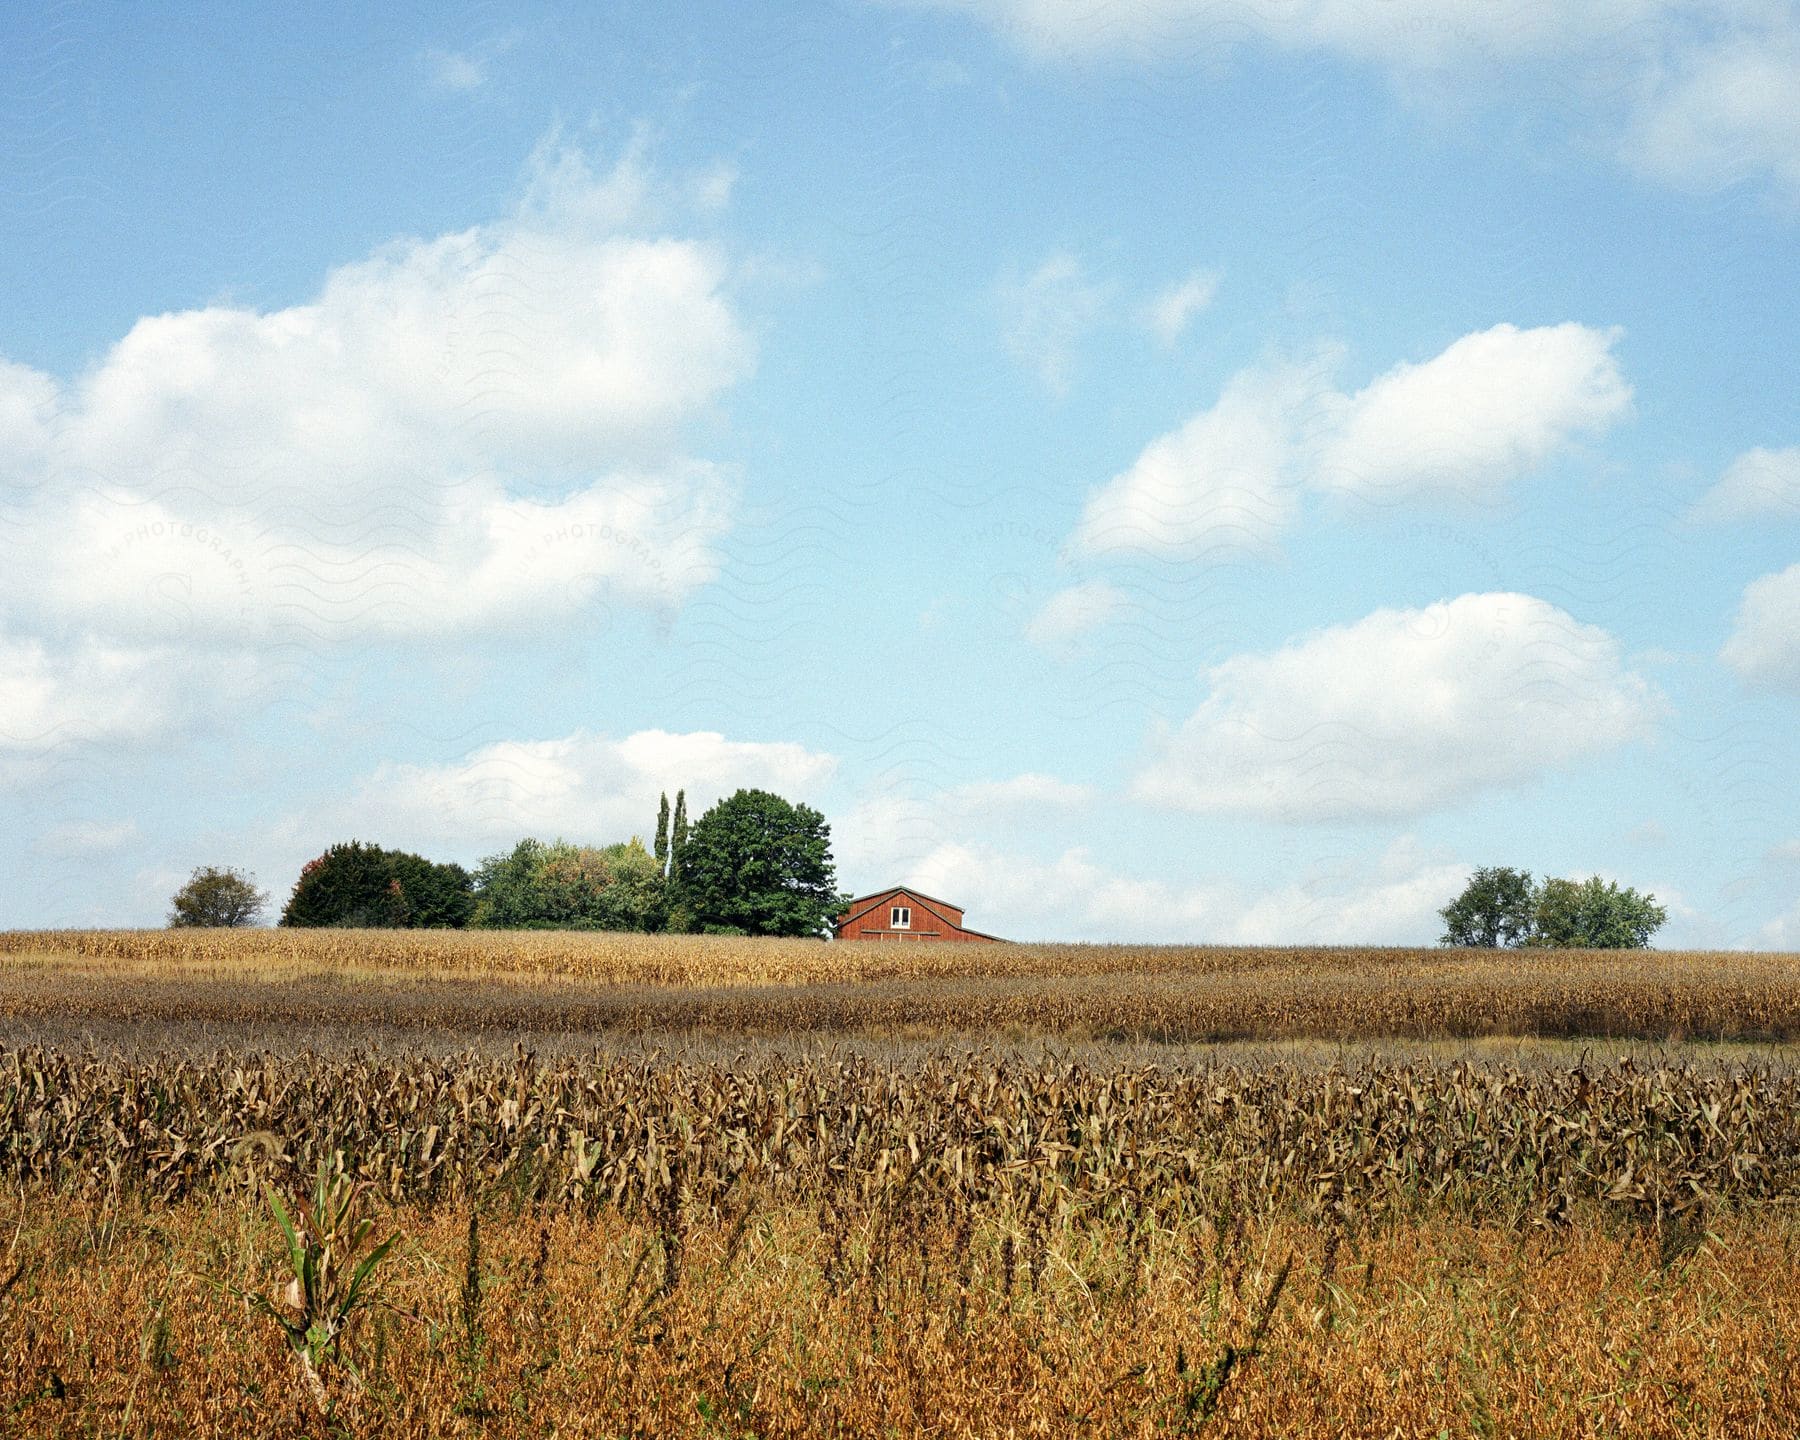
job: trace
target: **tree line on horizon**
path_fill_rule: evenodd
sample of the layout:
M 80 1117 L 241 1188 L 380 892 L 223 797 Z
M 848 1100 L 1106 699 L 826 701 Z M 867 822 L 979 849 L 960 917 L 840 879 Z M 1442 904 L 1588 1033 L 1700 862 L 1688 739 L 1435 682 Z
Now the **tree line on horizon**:
M 529 838 L 468 868 L 356 840 L 333 844 L 303 867 L 277 923 L 295 928 L 560 929 L 732 935 L 823 936 L 848 897 L 837 892 L 829 829 L 821 812 L 765 791 L 739 789 L 689 825 L 684 791 L 678 791 L 674 806 L 662 794 L 652 851 L 638 838 L 601 846 Z M 268 901 L 248 876 L 210 868 L 198 871 L 174 898 L 170 925 L 250 925 Z

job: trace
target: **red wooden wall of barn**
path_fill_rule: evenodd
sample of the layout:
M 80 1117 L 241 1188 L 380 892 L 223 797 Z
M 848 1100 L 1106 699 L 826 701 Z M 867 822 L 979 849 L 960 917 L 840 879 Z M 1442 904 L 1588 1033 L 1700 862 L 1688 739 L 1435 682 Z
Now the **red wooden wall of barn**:
M 960 927 L 963 912 L 960 908 L 942 904 L 928 905 L 911 892 L 898 888 L 883 894 L 875 903 L 864 902 L 861 914 L 837 931 L 841 940 L 902 941 L 946 941 L 992 943 L 992 937 L 970 932 Z M 909 905 L 912 911 L 912 923 L 910 929 L 897 931 L 890 928 L 891 908 L 897 903 Z

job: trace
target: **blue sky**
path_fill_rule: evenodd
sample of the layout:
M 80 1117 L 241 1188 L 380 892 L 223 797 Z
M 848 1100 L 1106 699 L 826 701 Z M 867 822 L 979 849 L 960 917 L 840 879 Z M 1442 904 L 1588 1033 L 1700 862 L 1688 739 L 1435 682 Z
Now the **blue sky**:
M 1022 938 L 1429 943 L 1440 907 L 1476 863 L 1620 879 L 1670 904 L 1666 944 L 1800 947 L 1800 159 L 1800 15 L 1790 3 L 1618 0 L 1580 9 L 1432 0 L 1255 5 L 1206 0 L 951 0 L 807 7 L 452 7 L 376 20 L 349 8 L 272 21 L 231 7 L 14 6 L 0 44 L 0 750 L 0 925 L 155 924 L 192 866 L 247 865 L 281 901 L 304 859 L 351 835 L 470 863 L 527 833 L 603 842 L 651 828 L 658 791 L 686 786 L 695 809 L 739 785 L 763 785 L 826 810 L 846 889 L 909 881 L 959 901 L 980 928 Z

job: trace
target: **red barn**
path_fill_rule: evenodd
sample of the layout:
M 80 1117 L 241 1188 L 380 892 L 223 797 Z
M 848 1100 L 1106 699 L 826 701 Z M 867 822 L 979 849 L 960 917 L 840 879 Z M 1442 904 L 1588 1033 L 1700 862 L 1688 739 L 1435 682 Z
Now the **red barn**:
M 854 899 L 834 924 L 838 940 L 950 941 L 1000 943 L 998 938 L 963 926 L 963 909 L 906 887 L 894 887 Z

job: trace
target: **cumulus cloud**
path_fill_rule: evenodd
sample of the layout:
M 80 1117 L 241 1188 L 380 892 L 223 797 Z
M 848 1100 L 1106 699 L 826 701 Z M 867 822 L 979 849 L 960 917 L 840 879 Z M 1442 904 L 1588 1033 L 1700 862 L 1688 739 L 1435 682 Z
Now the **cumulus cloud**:
M 1800 562 L 1782 571 L 1755 580 L 1745 588 L 1732 631 L 1721 653 L 1724 661 L 1748 683 L 1772 689 L 1800 691 Z
M 1120 588 L 1104 580 L 1093 580 L 1067 587 L 1050 596 L 1026 624 L 1025 636 L 1034 646 L 1053 651 L 1063 649 L 1105 625 L 1124 610 L 1128 598 Z
M 1089 498 L 1074 536 L 1076 550 L 1091 555 L 1137 552 L 1181 558 L 1209 558 L 1267 550 L 1296 513 L 1299 482 L 1297 433 L 1305 428 L 1304 416 L 1320 393 L 1315 376 L 1300 368 L 1242 371 L 1228 382 L 1216 403 L 1176 430 L 1153 441 L 1127 470 L 1116 476 Z
M 1354 623 L 1314 632 L 1276 651 L 1235 656 L 1207 672 L 1207 697 L 1186 721 L 1157 735 L 1133 789 L 1145 801 L 1181 808 L 1289 821 L 1341 821 L 1417 815 L 1443 808 L 1489 788 L 1514 785 L 1646 735 L 1664 703 L 1649 682 L 1626 668 L 1615 638 L 1532 596 L 1499 593 L 1467 595 L 1414 610 L 1382 609 Z
M 1099 798 L 1094 788 L 1040 772 L 1025 772 L 1014 776 L 944 785 L 879 784 L 861 795 L 834 827 L 834 843 L 843 882 L 862 888 L 905 880 L 922 885 L 917 873 L 923 860 L 948 846 L 964 843 L 971 834 L 1039 836 L 1047 829 L 1079 825 L 1079 819 Z
M 1631 391 L 1612 352 L 1621 332 L 1567 323 L 1526 330 L 1504 323 L 1463 337 L 1426 362 L 1396 366 L 1359 391 L 1342 394 L 1329 383 L 1336 356 L 1327 351 L 1313 366 L 1253 367 L 1233 375 L 1214 405 L 1148 445 L 1133 465 L 1090 496 L 1073 540 L 1087 554 L 1135 552 L 1182 558 L 1216 558 L 1269 551 L 1297 513 L 1302 489 L 1381 500 L 1432 497 L 1488 502 L 1584 434 L 1601 432 L 1631 412 Z
M 1481 500 L 1496 498 L 1509 482 L 1541 465 L 1580 434 L 1601 432 L 1630 412 L 1632 395 L 1612 351 L 1622 331 L 1565 324 L 1522 330 L 1508 323 L 1462 337 L 1428 362 L 1396 366 L 1357 393 L 1341 398 L 1330 434 L 1319 449 L 1315 482 L 1327 490 L 1396 499 L 1427 492 Z
M 1800 38 L 1791 7 L 1762 0 L 1602 0 L 1589 4 L 1524 6 L 1475 0 L 1391 0 L 1373 7 L 1361 0 L 1315 0 L 1279 5 L 1230 0 L 1119 0 L 1099 6 L 1078 0 L 909 0 L 922 7 L 964 13 L 985 24 L 1029 56 L 1047 63 L 1087 63 L 1102 57 L 1164 69 L 1202 56 L 1215 61 L 1247 45 L 1331 56 L 1374 67 L 1407 93 L 1435 87 L 1498 101 L 1579 105 L 1584 138 L 1595 128 L 1640 173 L 1686 188 L 1712 188 L 1744 179 L 1768 179 L 1791 193 L 1800 191 Z
M 124 747 L 158 743 L 190 728 L 208 711 L 229 703 L 246 684 L 245 664 L 239 657 L 204 662 L 170 649 L 123 646 L 83 638 L 50 646 L 37 639 L 0 634 L 0 784 L 19 786 L 47 775 L 57 761 L 91 746 Z
M 1028 274 L 1003 276 L 998 289 L 1003 345 L 1014 360 L 1037 375 L 1052 392 L 1067 392 L 1077 365 L 1080 343 L 1104 317 L 1112 301 L 1113 287 L 1090 278 L 1078 258 L 1065 251 L 1050 256 Z
M 1800 515 L 1800 447 L 1774 449 L 1757 447 L 1738 456 L 1694 507 L 1695 520 L 1722 523 L 1768 517 L 1789 517 Z
M 510 217 L 452 235 L 398 242 L 331 273 L 310 302 L 267 312 L 223 305 L 143 318 L 86 373 L 66 382 L 19 365 L 0 366 L 0 463 L 27 497 L 0 593 L 15 612 L 141 639 L 303 640 L 509 628 L 569 615 L 601 596 L 633 605 L 673 606 L 714 573 L 713 546 L 728 522 L 730 473 L 682 454 L 682 427 L 750 371 L 754 349 L 728 298 L 729 263 L 712 244 L 659 231 L 655 187 L 636 149 L 603 174 L 578 153 L 553 145 L 536 156 L 524 201 Z
M 836 758 L 794 743 L 730 740 L 720 733 L 647 730 L 617 739 L 584 731 L 549 740 L 495 742 L 449 764 L 389 764 L 368 775 L 351 798 L 310 819 L 309 830 L 383 837 L 381 842 L 463 853 L 511 843 L 526 835 L 606 842 L 636 833 L 649 841 L 660 794 L 684 789 L 693 819 L 720 797 L 741 788 L 766 788 L 798 801 L 814 795 L 835 774 Z
M 924 0 L 934 8 L 963 11 L 989 23 L 1025 50 L 1048 59 L 1080 60 L 1103 52 L 1162 64 L 1186 54 L 1259 39 L 1284 48 L 1328 50 L 1406 70 L 1431 70 L 1475 59 L 1515 58 L 1569 50 L 1608 40 L 1621 24 L 1642 21 L 1674 8 L 1674 0 L 1604 0 L 1586 7 L 1499 7 L 1479 0 L 1393 0 L 1374 13 L 1358 0 L 1315 0 L 1293 5 L 1244 4 L 1241 0 L 1122 0 L 1100 7 L 1074 0 Z
M 1642 172 L 1677 187 L 1711 191 L 1767 175 L 1790 194 L 1800 194 L 1800 31 L 1792 22 L 1781 26 L 1734 32 L 1678 53 L 1636 112 L 1622 147 L 1628 160 Z
M 1198 270 L 1153 297 L 1144 308 L 1142 316 L 1144 323 L 1167 349 L 1173 347 L 1195 316 L 1210 306 L 1217 292 L 1220 279 L 1216 271 Z
M 1175 943 L 1283 944 L 1288 943 L 1432 943 L 1442 929 L 1436 911 L 1465 884 L 1470 868 L 1446 856 L 1427 852 L 1404 836 L 1372 859 L 1314 862 L 1291 882 L 1265 889 L 1221 879 L 1179 881 L 1113 869 L 1079 846 L 1045 859 L 994 845 L 954 841 L 939 845 L 912 867 L 911 884 L 964 905 L 972 925 L 1010 938 Z

